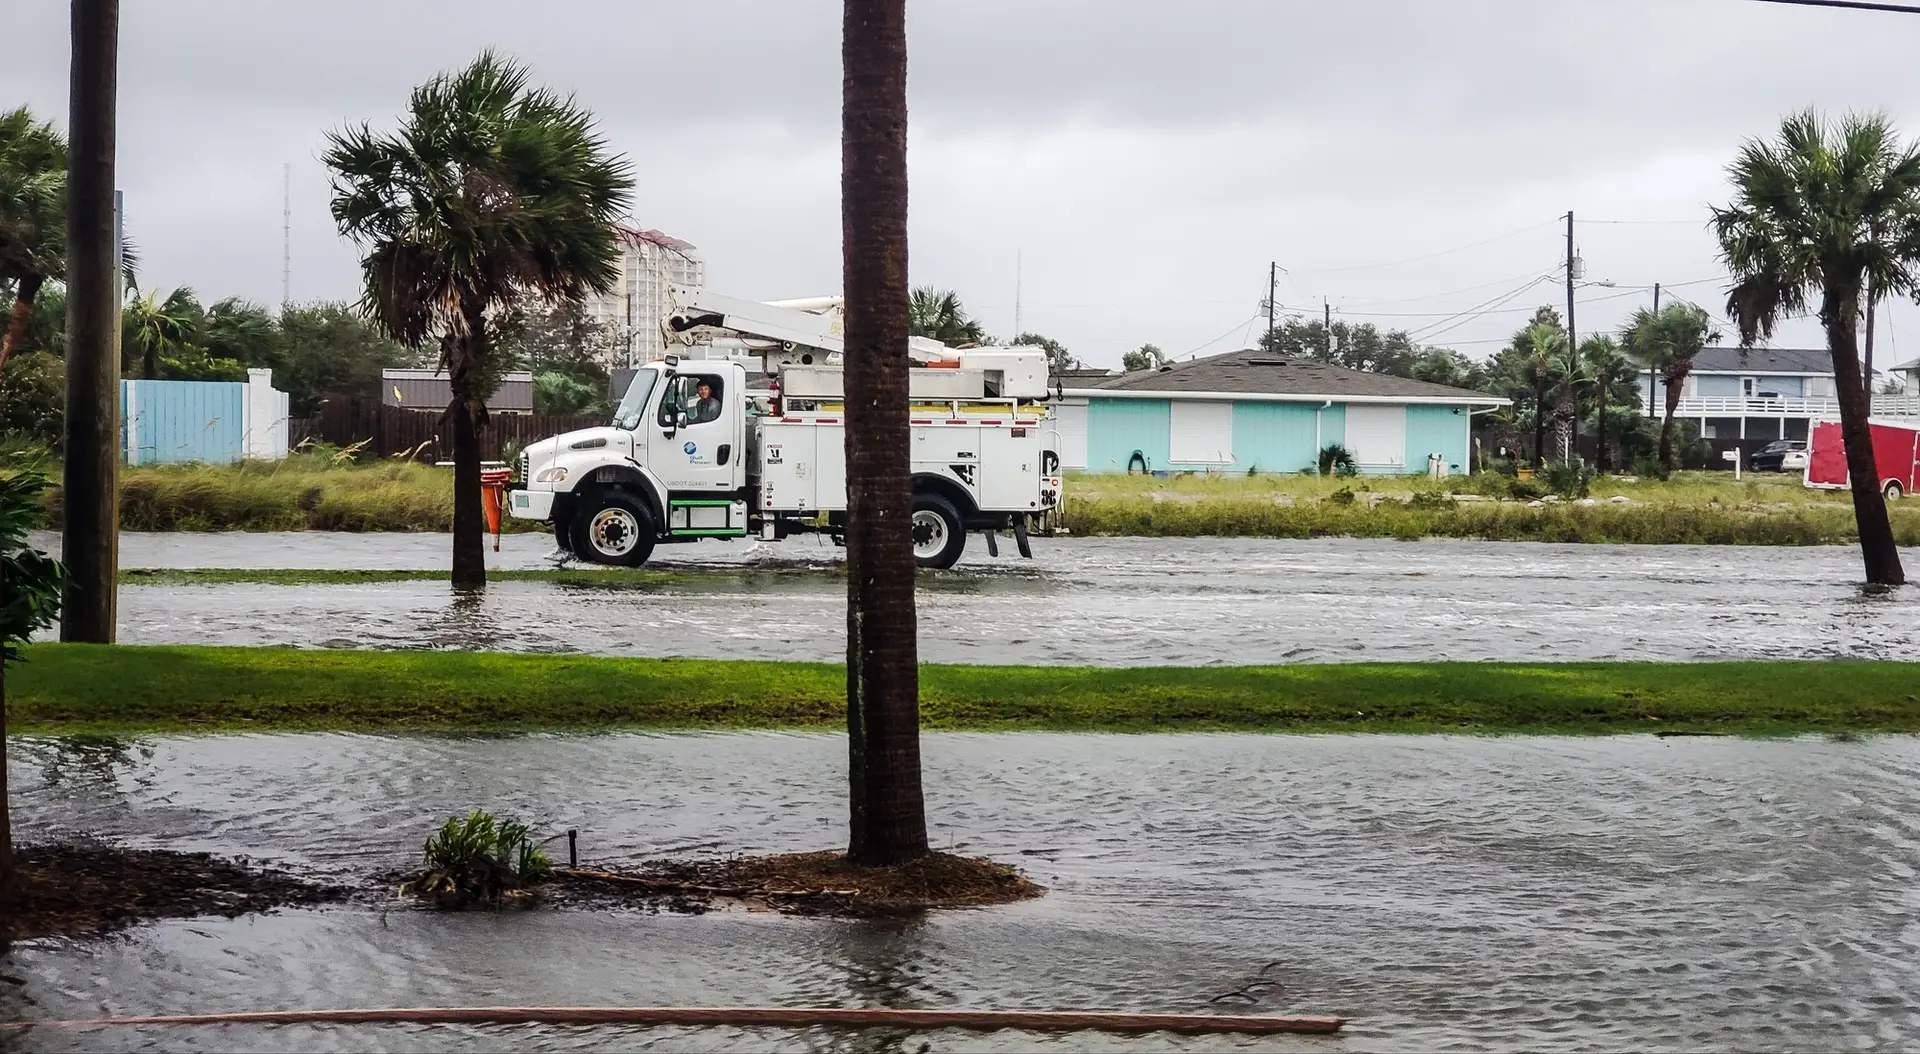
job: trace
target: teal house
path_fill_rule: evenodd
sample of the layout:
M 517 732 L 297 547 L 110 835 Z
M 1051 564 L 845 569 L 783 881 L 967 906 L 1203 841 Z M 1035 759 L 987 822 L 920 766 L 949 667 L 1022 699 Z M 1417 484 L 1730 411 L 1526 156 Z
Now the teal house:
M 1434 454 L 1455 474 L 1470 470 L 1471 416 L 1503 407 L 1509 401 L 1483 393 L 1389 375 L 1352 370 L 1316 360 L 1282 358 L 1248 349 L 1105 378 L 1063 381 L 1053 413 L 1063 468 L 1094 473 L 1174 471 L 1295 472 L 1315 467 L 1319 450 L 1332 443 L 1350 450 L 1363 475 L 1426 474 Z

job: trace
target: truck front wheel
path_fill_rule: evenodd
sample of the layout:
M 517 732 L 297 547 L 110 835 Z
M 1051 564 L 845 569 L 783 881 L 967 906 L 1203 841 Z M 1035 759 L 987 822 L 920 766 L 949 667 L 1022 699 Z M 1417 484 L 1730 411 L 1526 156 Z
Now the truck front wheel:
M 572 550 L 576 556 L 592 562 L 631 567 L 644 563 L 654 547 L 656 530 L 650 514 L 641 502 L 616 491 L 605 493 L 575 509 L 572 518 Z
M 940 569 L 951 568 L 960 558 L 965 546 L 965 532 L 958 512 L 948 500 L 935 494 L 916 494 L 910 524 L 914 556 L 919 566 Z

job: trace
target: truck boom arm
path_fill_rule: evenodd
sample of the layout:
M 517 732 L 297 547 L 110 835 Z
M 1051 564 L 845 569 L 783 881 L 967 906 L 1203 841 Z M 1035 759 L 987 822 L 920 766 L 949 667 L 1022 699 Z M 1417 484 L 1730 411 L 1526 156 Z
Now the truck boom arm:
M 773 304 L 724 295 L 699 287 L 671 286 L 668 293 L 673 306 L 664 323 L 668 343 L 690 342 L 692 331 L 704 327 L 729 331 L 744 338 L 775 342 L 783 346 L 813 348 L 835 356 L 844 352 L 841 298 L 818 298 L 813 300 Z M 910 360 L 919 363 L 953 361 L 958 358 L 957 351 L 929 338 L 912 337 L 909 346 Z M 821 307 L 821 311 L 786 305 L 795 303 Z

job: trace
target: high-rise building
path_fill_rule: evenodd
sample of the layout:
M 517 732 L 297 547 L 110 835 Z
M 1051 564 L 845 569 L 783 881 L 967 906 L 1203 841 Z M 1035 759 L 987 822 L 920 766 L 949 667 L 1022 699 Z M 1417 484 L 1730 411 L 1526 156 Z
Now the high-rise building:
M 616 229 L 623 248 L 621 278 L 612 293 L 589 295 L 584 308 L 591 319 L 613 326 L 622 338 L 627 358 L 623 365 L 630 366 L 649 361 L 666 350 L 661 325 L 669 309 L 667 291 L 670 285 L 706 286 L 705 266 L 694 245 L 656 230 L 621 225 Z

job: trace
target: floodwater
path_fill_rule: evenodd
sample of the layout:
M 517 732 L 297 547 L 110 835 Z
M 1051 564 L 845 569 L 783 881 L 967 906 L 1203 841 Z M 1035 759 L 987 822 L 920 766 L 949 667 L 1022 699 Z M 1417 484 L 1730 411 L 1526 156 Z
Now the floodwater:
M 1797 741 L 1192 735 L 1139 737 L 936 734 L 925 737 L 929 810 L 938 844 L 1021 863 L 1053 892 L 1037 902 L 898 923 L 540 910 L 451 916 L 366 904 L 245 918 L 148 924 L 109 941 L 25 944 L 0 959 L 0 1019 L 313 1007 L 456 1005 L 857 1005 L 1283 1012 L 1350 1016 L 1345 1037 L 1264 1039 L 936 1034 L 908 1039 L 826 1032 L 574 1028 L 235 1027 L 75 1034 L 36 1029 L 0 1049 L 637 1049 L 934 1050 L 1915 1049 L 1920 1036 L 1920 738 Z M 829 734 L 621 735 L 512 737 L 216 736 L 123 741 L 29 740 L 14 745 L 18 829 L 41 838 L 82 831 L 141 844 L 242 853 L 323 875 L 361 875 L 405 864 L 437 820 L 480 803 L 529 820 L 542 832 L 580 828 L 584 862 L 828 846 L 842 838 L 844 739 Z M 1257 1002 L 1209 1003 L 1270 964 L 1283 988 Z
M 958 568 L 920 577 L 920 657 L 929 662 L 1100 665 L 1185 665 L 1374 660 L 1684 660 L 1843 657 L 1910 659 L 1920 655 L 1920 590 L 1863 595 L 1858 554 L 1852 547 L 1611 546 L 1431 541 L 1216 539 L 1036 539 L 1035 559 L 989 558 L 976 537 Z M 690 657 L 837 660 L 844 655 L 844 580 L 827 572 L 843 554 L 820 538 L 796 538 L 777 545 L 711 542 L 659 548 L 652 566 L 696 572 L 672 583 L 620 590 L 542 582 L 500 582 L 474 597 L 433 582 L 311 586 L 130 586 L 122 588 L 120 640 L 136 643 L 290 644 L 309 647 L 468 648 Z M 449 540 L 444 534 L 123 534 L 125 566 L 415 569 L 448 567 Z M 515 535 L 488 559 L 496 567 L 544 567 L 552 545 L 544 535 Z

